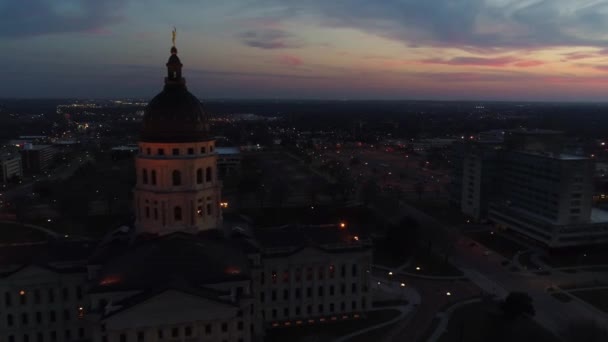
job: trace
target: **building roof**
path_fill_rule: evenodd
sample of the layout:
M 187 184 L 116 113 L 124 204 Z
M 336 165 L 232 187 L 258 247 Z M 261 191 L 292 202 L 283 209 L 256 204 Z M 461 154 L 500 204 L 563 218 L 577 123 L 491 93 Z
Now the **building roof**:
M 240 148 L 236 147 L 216 147 L 215 150 L 219 155 L 239 155 L 240 153 Z
M 70 241 L 59 240 L 46 242 L 15 245 L 9 245 L 0 247 L 0 277 L 9 275 L 31 265 L 35 265 L 59 272 L 65 272 L 84 271 L 86 268 L 86 263 L 88 258 L 92 252 L 95 242 L 89 241 Z
M 93 285 L 93 292 L 100 292 L 122 290 L 142 290 L 164 286 L 180 279 L 195 286 L 248 279 L 250 275 L 248 258 L 236 244 L 219 236 L 201 235 L 193 235 L 185 233 L 175 233 L 169 235 L 147 239 L 143 238 L 123 247 L 122 251 L 118 248 L 112 248 L 112 255 L 106 255 L 107 258 L 98 277 Z M 99 257 L 96 262 L 100 263 Z
M 254 240 L 259 250 L 264 254 L 270 254 L 287 255 L 295 253 L 300 250 L 307 247 L 311 247 L 334 253 L 337 252 L 344 252 L 370 248 L 371 244 L 368 239 L 351 234 L 347 229 L 341 229 L 336 225 L 320 225 L 316 226 L 302 225 L 288 225 L 284 226 L 271 228 L 259 228 L 254 231 Z

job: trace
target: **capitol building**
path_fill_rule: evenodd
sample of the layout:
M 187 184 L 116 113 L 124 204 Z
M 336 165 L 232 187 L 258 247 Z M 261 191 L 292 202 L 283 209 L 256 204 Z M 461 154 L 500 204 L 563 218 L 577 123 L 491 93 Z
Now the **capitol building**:
M 163 90 L 149 102 L 145 112 L 135 164 L 137 177 L 134 193 L 135 227 L 113 231 L 99 241 L 53 241 L 41 246 L 12 246 L 0 259 L 0 342 L 67 342 L 71 341 L 126 342 L 262 341 L 269 329 L 294 329 L 301 326 L 361 318 L 371 307 L 370 274 L 372 255 L 370 240 L 351 235 L 347 229 L 337 226 L 307 226 L 257 227 L 237 231 L 223 220 L 221 204 L 221 183 L 218 179 L 217 157 L 207 115 L 198 99 L 188 91 L 177 49 L 172 46 Z

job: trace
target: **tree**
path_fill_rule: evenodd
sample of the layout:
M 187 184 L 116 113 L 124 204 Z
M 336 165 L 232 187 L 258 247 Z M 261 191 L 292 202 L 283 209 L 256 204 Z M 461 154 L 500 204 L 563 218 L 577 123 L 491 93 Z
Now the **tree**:
M 534 317 L 535 311 L 533 304 L 533 300 L 527 293 L 521 292 L 512 292 L 501 302 L 500 307 L 504 314 L 506 318 L 511 319 L 517 318 L 522 315 L 527 314 Z
M 401 259 L 411 254 L 411 250 L 416 246 L 419 234 L 419 225 L 417 221 L 409 217 L 404 217 L 398 224 L 389 226 L 384 244 L 392 258 Z
M 361 199 L 365 205 L 368 205 L 377 198 L 378 194 L 378 189 L 377 184 L 372 180 L 368 180 L 363 186 L 361 190 L 360 195 Z

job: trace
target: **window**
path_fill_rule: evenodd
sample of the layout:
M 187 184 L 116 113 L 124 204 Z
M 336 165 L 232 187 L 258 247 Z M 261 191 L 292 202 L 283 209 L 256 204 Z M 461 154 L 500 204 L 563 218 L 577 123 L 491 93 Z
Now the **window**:
M 351 292 L 353 293 L 357 293 L 357 284 L 355 283 L 354 282 L 351 286 Z
M 157 154 L 162 156 L 163 154 L 164 156 L 164 149 L 160 148 L 157 150 Z
M 56 315 L 55 311 L 50 311 L 49 316 L 50 323 L 51 322 L 55 322 L 56 320 Z
M 206 182 L 212 182 L 212 169 L 211 167 L 207 167 L 206 170 Z
M 204 214 L 203 208 L 202 206 L 198 206 L 197 208 L 197 212 L 196 212 L 198 217 L 203 217 L 203 212 Z
M 174 220 L 177 221 L 181 221 L 182 219 L 182 212 L 181 207 L 177 206 L 175 207 L 174 208 Z
M 318 289 L 318 296 L 323 296 L 324 292 L 324 290 L 323 286 L 319 286 Z
M 158 208 L 155 207 L 154 210 L 154 219 L 157 220 L 158 220 Z
M 79 338 L 84 338 L 84 330 L 83 328 L 79 328 L 78 332 Z
M 341 265 L 341 277 L 344 278 L 345 278 L 346 274 L 346 267 L 345 265 Z
M 13 326 L 14 322 L 13 317 L 11 314 L 8 314 L 7 317 L 7 324 L 9 327 Z
M 23 337 L 23 342 L 29 342 L 29 336 L 28 334 L 24 334 Z
M 181 172 L 177 170 L 174 170 L 172 174 L 172 180 L 173 186 L 180 186 L 181 184 Z
M 334 285 L 331 285 L 329 289 L 329 295 L 332 296 L 334 295 Z
M 311 267 L 308 267 L 306 271 L 306 280 L 311 281 L 313 277 L 313 271 Z
M 62 294 L 63 300 L 67 301 L 69 298 L 69 289 L 64 287 L 62 290 Z
M 14 335 L 9 335 L 8 340 L 10 342 L 15 342 L 15 340 Z
M 200 153 L 203 154 L 207 153 L 206 152 L 206 148 L 205 147 L 201 147 L 200 149 Z
M 340 291 L 343 296 L 345 293 L 345 289 L 346 287 L 344 283 L 343 282 L 340 286 Z
M 145 214 L 146 218 L 149 218 L 150 216 L 150 209 L 147 205 L 145 208 Z
M 43 334 L 39 332 L 38 334 L 37 332 L 37 342 L 42 342 L 44 341 Z
M 185 337 L 186 335 L 188 337 L 192 335 L 192 327 L 188 326 L 189 327 L 185 327 L 185 332 L 184 330 Z
M 146 149 L 146 154 L 149 155 L 151 154 L 151 149 L 149 148 Z
M 177 327 L 173 327 L 175 328 L 172 328 L 172 337 L 177 338 L 175 337 L 179 337 L 179 329 Z
M 193 155 L 194 153 L 194 148 L 188 148 L 187 152 L 189 156 L 190 155 Z
M 283 315 L 286 319 L 289 315 L 289 310 L 287 307 L 285 308 L 284 309 Z
M 42 313 L 40 312 L 36 312 L 35 316 L 36 318 L 36 322 L 37 324 L 41 324 L 42 322 Z
M 120 342 L 127 342 L 127 338 L 126 334 L 122 333 L 121 335 L 120 333 Z
M 357 264 L 353 264 L 352 267 L 352 275 L 353 277 L 357 276 L 358 271 Z
M 301 295 L 301 290 L 300 288 L 296 288 L 295 291 L 295 297 L 296 299 L 300 299 Z
M 22 313 L 21 317 L 21 321 L 23 325 L 27 325 L 28 323 L 28 317 L 27 313 Z
M 10 307 L 12 303 L 11 298 L 11 294 L 8 292 L 6 292 L 5 295 L 5 306 Z
M 272 309 L 272 317 L 273 319 L 277 317 L 277 313 L 276 309 Z
M 263 303 L 265 302 L 265 294 L 266 293 L 262 292 L 260 294 L 260 302 Z
M 284 283 L 288 283 L 289 281 L 289 271 L 287 270 L 285 270 L 283 274 L 283 281 Z
M 143 331 L 139 331 L 138 333 L 137 331 L 137 341 L 139 342 L 143 342 L 144 340 L 144 333 Z
M 207 324 L 205 327 L 205 333 L 207 334 L 211 334 L 212 332 L 212 328 L 211 324 Z
M 66 310 L 68 309 L 64 310 L 63 315 L 64 320 L 66 320 L 66 321 L 70 319 L 70 314 L 68 310 Z
M 212 206 L 209 202 L 207 205 L 207 215 L 211 215 L 212 213 Z
M 307 296 L 309 299 L 312 295 L 312 288 L 310 287 L 308 287 L 306 291 Z
M 24 292 L 20 292 L 20 297 L 19 295 L 20 303 L 21 305 L 25 305 L 26 303 L 26 293 Z
M 142 183 L 144 184 L 148 184 L 148 174 L 147 169 L 142 169 Z
M 295 313 L 298 317 L 301 313 L 301 311 L 299 306 L 296 306 L 295 311 Z
M 203 182 L 203 172 L 202 168 L 198 168 L 196 172 L 196 180 L 197 184 L 202 184 Z
M 352 310 L 356 310 L 357 308 L 357 303 L 356 301 L 352 301 Z
M 276 290 L 272 290 L 272 301 L 276 301 L 277 295 Z
M 323 304 L 319 304 L 318 307 L 318 313 L 323 313 L 324 309 Z
M 153 170 L 151 172 L 151 183 L 152 185 L 156 185 L 157 184 L 156 177 L 156 172 L 157 171 Z
M 228 328 L 228 324 L 226 323 L 222 323 L 221 327 L 222 331 L 223 332 L 227 332 Z
M 175 148 L 172 150 L 172 154 L 175 156 L 179 155 L 180 153 L 179 149 Z
M 284 289 L 283 294 L 283 298 L 284 300 L 288 300 L 289 298 L 289 291 L 288 289 Z
M 36 289 L 35 291 L 34 289 L 34 303 L 36 304 L 40 304 L 41 300 L 41 298 L 40 291 Z
M 159 339 L 163 339 L 164 337 L 163 330 L 161 329 L 160 328 L 157 332 L 158 337 Z
M 209 148 L 210 153 L 212 153 L 214 150 L 214 146 L 212 145 L 210 145 Z
M 319 267 L 318 272 L 318 278 L 319 280 L 323 279 L 324 275 L 324 267 Z
M 48 295 L 49 303 L 53 303 L 54 301 L 54 291 L 53 289 L 49 289 L 48 291 Z
M 56 331 L 52 331 L 51 330 L 50 335 L 51 342 L 56 342 L 57 340 L 57 335 Z
M 332 264 L 330 264 L 329 267 L 329 277 L 332 278 L 334 277 L 335 271 L 335 266 Z
M 330 309 L 329 307 L 330 313 L 332 313 L 334 312 L 334 303 L 330 303 Z
M 307 314 L 311 315 L 312 313 L 312 307 L 313 306 L 309 305 L 307 307 Z
M 244 330 L 243 329 L 243 323 L 244 322 L 240 321 L 237 323 L 237 329 L 240 331 Z

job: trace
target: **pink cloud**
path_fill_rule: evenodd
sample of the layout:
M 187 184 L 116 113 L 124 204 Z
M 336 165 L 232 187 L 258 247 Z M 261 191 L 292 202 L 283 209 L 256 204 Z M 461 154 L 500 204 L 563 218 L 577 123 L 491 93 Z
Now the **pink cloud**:
M 545 62 L 537 60 L 523 60 L 514 64 L 515 66 L 524 68 L 529 67 L 534 67 L 546 64 Z
M 499 67 L 506 66 L 519 61 L 519 59 L 512 57 L 497 57 L 493 58 L 471 57 L 456 57 L 449 59 L 437 59 L 439 58 L 421 60 L 420 62 L 424 64 L 439 64 L 444 65 L 467 66 L 480 66 Z
M 281 64 L 289 66 L 296 67 L 303 65 L 303 61 L 300 57 L 293 55 L 289 55 L 285 54 L 287 55 L 282 55 L 278 57 L 278 62 Z

